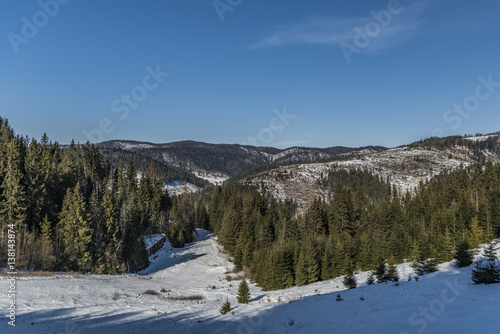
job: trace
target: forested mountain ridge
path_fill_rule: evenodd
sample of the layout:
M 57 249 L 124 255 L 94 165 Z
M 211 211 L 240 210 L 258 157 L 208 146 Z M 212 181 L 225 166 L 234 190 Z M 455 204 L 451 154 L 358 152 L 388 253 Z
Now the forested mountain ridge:
M 117 167 L 120 161 L 126 164 L 133 162 L 139 174 L 143 174 L 151 163 L 152 164 L 157 174 L 165 184 L 172 184 L 186 182 L 200 188 L 206 186 L 209 182 L 196 176 L 196 175 L 179 167 L 176 167 L 157 160 L 151 157 L 138 152 L 115 148 L 99 148 L 105 160 L 109 160 L 113 167 Z
M 161 144 L 156 144 L 145 142 L 115 140 L 96 144 L 102 149 L 118 149 L 136 152 L 171 166 L 181 168 L 186 171 L 194 173 L 202 178 L 208 175 L 217 176 L 224 178 L 234 177 L 249 170 L 266 165 L 274 165 L 279 166 L 297 163 L 313 162 L 380 151 L 386 148 L 378 146 L 371 146 L 356 148 L 341 147 L 319 148 L 294 147 L 283 150 L 271 147 L 261 147 L 233 144 L 213 144 L 191 141 L 185 141 Z
M 500 163 L 500 133 L 495 133 L 490 135 L 464 136 L 457 136 L 441 138 L 430 138 L 407 145 L 367 154 L 333 161 L 297 164 L 288 166 L 284 166 L 249 177 L 241 182 L 258 186 L 263 190 L 281 200 L 286 199 L 296 201 L 300 212 L 304 212 L 316 197 L 326 199 L 328 195 L 328 189 L 324 186 L 330 172 L 337 170 L 364 170 L 395 186 L 400 194 L 404 194 L 408 191 L 412 192 L 422 181 L 428 180 L 444 171 L 449 171 L 479 163 L 483 165 L 489 162 L 496 164 Z

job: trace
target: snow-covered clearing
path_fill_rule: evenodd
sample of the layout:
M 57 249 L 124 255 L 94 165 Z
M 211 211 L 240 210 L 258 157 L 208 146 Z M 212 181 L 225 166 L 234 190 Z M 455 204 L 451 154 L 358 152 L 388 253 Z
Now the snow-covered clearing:
M 222 185 L 228 178 L 229 180 L 229 176 L 220 174 L 213 174 L 201 172 L 194 172 L 195 176 L 199 178 L 203 179 L 209 182 L 214 185 Z
M 414 272 L 407 263 L 400 265 L 399 270 L 402 280 L 398 286 L 392 283 L 369 286 L 365 284 L 367 273 L 357 274 L 360 285 L 357 289 L 345 291 L 340 278 L 307 286 L 269 292 L 265 292 L 251 284 L 251 301 L 249 305 L 236 304 L 238 281 L 228 282 L 225 278 L 232 265 L 226 258 L 212 233 L 198 229 L 199 236 L 196 241 L 181 249 L 172 249 L 168 242 L 153 256 L 152 265 L 138 275 L 84 275 L 77 277 L 66 275 L 37 278 L 22 278 L 17 281 L 17 310 L 16 327 L 8 326 L 6 313 L 8 282 L 4 277 L 0 282 L 0 301 L 4 314 L 1 318 L 0 333 L 93 333 L 347 333 L 498 333 L 500 324 L 498 320 L 500 309 L 500 284 L 486 285 L 470 285 L 471 268 L 457 269 L 448 263 L 440 265 L 439 272 L 421 277 L 419 281 L 405 279 Z M 228 296 L 234 313 L 221 315 L 218 310 Z M 177 301 L 168 298 L 201 295 L 204 299 L 196 301 Z M 156 291 L 157 295 L 143 294 L 148 289 Z M 339 291 L 344 300 L 339 302 L 335 300 Z
M 192 193 L 197 191 L 198 187 L 190 183 L 180 181 L 177 181 L 164 185 L 164 189 L 165 187 L 170 195 L 174 195 L 172 196 L 179 195 L 185 193 Z

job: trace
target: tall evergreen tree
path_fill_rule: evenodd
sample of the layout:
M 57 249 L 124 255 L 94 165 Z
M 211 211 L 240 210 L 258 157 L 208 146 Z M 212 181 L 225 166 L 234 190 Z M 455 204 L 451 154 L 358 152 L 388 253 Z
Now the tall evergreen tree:
M 64 245 L 63 255 L 68 264 L 67 269 L 88 270 L 92 260 L 91 247 L 92 236 L 91 223 L 87 205 L 83 197 L 81 188 L 78 182 L 75 187 L 68 190 L 64 199 L 63 206 L 60 216 L 60 220 L 58 225 L 60 233 L 59 237 Z

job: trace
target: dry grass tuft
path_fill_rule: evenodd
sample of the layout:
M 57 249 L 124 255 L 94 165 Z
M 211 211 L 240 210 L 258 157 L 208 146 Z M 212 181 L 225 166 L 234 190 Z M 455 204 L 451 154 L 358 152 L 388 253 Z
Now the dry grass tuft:
M 179 301 L 200 301 L 204 299 L 205 299 L 205 297 L 201 295 L 194 295 L 190 296 L 176 296 L 178 297 L 171 296 L 167 297 L 168 300 Z
M 156 295 L 158 294 L 155 290 L 149 289 L 143 292 L 145 293 L 142 294 L 149 295 Z

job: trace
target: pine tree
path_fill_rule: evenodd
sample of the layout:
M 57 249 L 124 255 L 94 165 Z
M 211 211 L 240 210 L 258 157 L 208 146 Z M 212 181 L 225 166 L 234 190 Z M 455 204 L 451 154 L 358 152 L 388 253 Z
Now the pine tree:
M 308 277 L 306 261 L 304 253 L 301 249 L 296 267 L 295 276 L 295 283 L 297 286 L 301 286 L 306 285 L 308 281 Z
M 421 259 L 419 243 L 416 241 L 414 241 L 411 249 L 410 256 L 410 260 L 414 263 L 416 263 L 420 261 Z
M 348 289 L 353 289 L 357 287 L 357 282 L 356 278 L 352 269 L 349 269 L 349 273 L 344 277 L 343 282 L 344 286 Z
M 307 279 L 306 284 L 311 284 L 317 282 L 320 278 L 320 265 L 316 248 L 314 244 L 308 243 L 306 250 L 306 265 Z
M 475 266 L 475 267 L 472 271 L 472 281 L 476 284 L 487 284 L 500 283 L 500 267 L 493 261 L 478 261 Z
M 226 302 L 219 308 L 219 310 L 222 315 L 226 314 L 231 311 L 231 305 L 228 299 L 229 298 L 226 298 Z
M 41 261 L 40 268 L 42 270 L 52 270 L 55 262 L 54 247 L 52 236 L 53 235 L 50 220 L 49 222 L 48 218 L 46 214 L 41 225 L 41 230 L 40 241 L 41 245 L 40 254 Z
M 470 266 L 473 262 L 473 256 L 474 258 L 473 252 L 470 248 L 469 244 L 467 241 L 463 241 L 463 242 L 459 244 L 455 253 L 456 266 L 460 268 Z
M 493 241 L 494 242 L 490 242 L 487 247 L 486 246 L 483 252 L 483 256 L 487 258 L 487 260 L 491 261 L 495 261 L 499 259 L 498 258 L 496 254 L 495 242 Z
M 5 159 L 3 162 L 4 166 L 3 181 L 1 185 L 2 200 L 0 203 L 0 216 L 3 222 L 16 225 L 18 231 L 26 227 L 26 221 L 27 217 L 26 210 L 26 191 L 24 183 L 23 165 L 21 149 L 21 146 L 16 138 L 12 138 L 6 145 Z
M 390 279 L 388 276 L 388 268 L 386 263 L 384 262 L 386 261 L 382 261 L 378 267 L 375 273 L 376 279 L 377 277 L 377 282 L 380 283 L 386 282 Z
M 469 229 L 468 236 L 469 245 L 471 249 L 474 249 L 480 246 L 484 239 L 484 233 L 482 229 L 479 225 L 479 222 L 477 218 L 473 218 L 470 225 Z
M 433 258 L 429 259 L 422 260 L 416 263 L 414 267 L 415 267 L 415 273 L 420 276 L 437 271 L 437 263 Z
M 370 273 L 368 277 L 366 282 L 368 286 L 369 285 L 373 285 L 375 283 L 375 279 L 373 271 L 370 271 Z
M 240 283 L 238 290 L 238 295 L 237 297 L 238 303 L 248 304 L 249 302 L 250 296 L 250 292 L 249 287 L 245 279 Z
M 112 247 L 116 247 L 121 238 L 119 218 L 117 210 L 116 202 L 114 198 L 110 189 L 106 189 L 103 198 L 102 202 L 103 212 L 103 218 L 105 222 L 106 226 L 105 237 L 106 235 L 106 242 Z
M 394 282 L 398 282 L 399 280 L 399 274 L 397 269 L 396 262 L 394 256 L 391 256 L 388 261 L 387 274 L 387 279 L 392 281 Z
M 87 206 L 83 198 L 80 186 L 78 182 L 75 187 L 68 190 L 64 199 L 63 206 L 60 216 L 59 226 L 60 230 L 60 237 L 64 246 L 64 255 L 69 265 L 69 269 L 73 269 L 84 270 L 89 269 L 89 264 L 92 258 L 91 253 L 91 247 L 92 235 L 91 224 Z
M 323 255 L 321 266 L 321 279 L 324 281 L 329 280 L 334 278 L 333 261 L 332 262 L 333 256 L 331 248 L 327 245 Z
M 447 262 L 452 260 L 453 259 L 454 251 L 454 245 L 452 236 L 448 229 L 449 228 L 446 228 L 441 240 L 440 244 L 440 248 L 441 250 L 438 259 L 441 262 Z
M 273 259 L 273 264 L 274 268 L 273 273 L 273 280 L 275 283 L 277 289 L 281 289 L 288 288 L 294 285 L 293 264 L 293 251 L 288 248 L 274 252 Z

